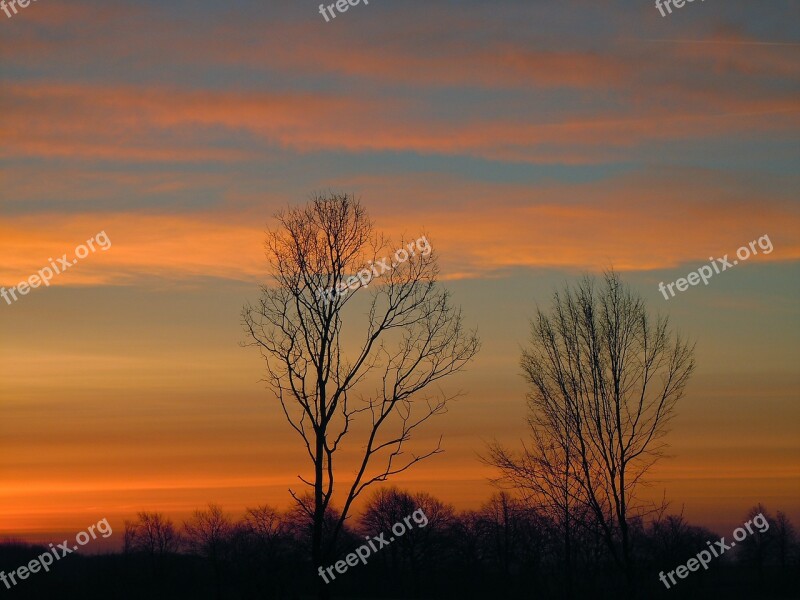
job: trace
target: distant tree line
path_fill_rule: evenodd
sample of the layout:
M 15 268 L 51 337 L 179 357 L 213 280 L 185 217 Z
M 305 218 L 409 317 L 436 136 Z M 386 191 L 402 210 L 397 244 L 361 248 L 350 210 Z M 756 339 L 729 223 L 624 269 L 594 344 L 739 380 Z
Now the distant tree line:
M 149 598 L 191 599 L 307 599 L 317 595 L 317 566 L 310 563 L 308 550 L 314 525 L 306 511 L 296 508 L 281 512 L 267 505 L 250 509 L 235 519 L 213 503 L 179 525 L 163 514 L 144 512 L 124 527 L 122 552 L 108 555 L 68 557 L 51 572 L 34 575 L 12 590 L 16 598 L 112 598 L 121 600 Z M 424 528 L 416 527 L 329 584 L 333 598 L 566 598 L 563 526 L 558 519 L 505 492 L 496 493 L 480 509 L 458 512 L 452 506 L 426 493 L 411 493 L 395 488 L 381 488 L 372 495 L 356 521 L 346 523 L 334 555 L 339 560 L 363 542 L 365 537 L 385 532 L 417 508 L 422 508 L 430 521 Z M 646 524 L 637 518 L 630 523 L 630 549 L 638 564 L 638 598 L 708 598 L 710 594 L 727 598 L 790 598 L 800 586 L 800 547 L 795 529 L 783 512 L 772 514 L 759 505 L 742 518 L 762 512 L 771 524 L 766 532 L 753 534 L 710 565 L 709 570 L 695 572 L 669 592 L 658 580 L 657 572 L 680 565 L 722 534 L 691 525 L 680 515 L 657 515 Z M 572 569 L 576 574 L 568 591 L 574 598 L 621 598 L 629 590 L 625 574 L 617 568 L 600 531 L 577 527 L 572 543 Z M 7 573 L 39 553 L 42 549 L 14 542 L 0 546 L 0 564 Z M 326 527 L 335 527 L 339 515 L 330 507 Z

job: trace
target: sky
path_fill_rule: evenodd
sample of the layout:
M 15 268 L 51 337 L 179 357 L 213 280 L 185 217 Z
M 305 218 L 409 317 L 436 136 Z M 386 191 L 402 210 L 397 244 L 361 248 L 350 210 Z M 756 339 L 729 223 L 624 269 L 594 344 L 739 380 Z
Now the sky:
M 254 350 L 242 347 L 241 308 L 269 278 L 262 243 L 276 211 L 327 191 L 350 192 L 361 200 L 380 231 L 395 239 L 426 234 L 440 260 L 442 281 L 482 339 L 482 350 L 466 371 L 444 382 L 443 390 L 466 392 L 415 441 L 423 449 L 443 435 L 444 452 L 394 480 L 401 487 L 430 492 L 460 509 L 477 508 L 495 491 L 488 480 L 497 474 L 478 459 L 493 439 L 515 446 L 525 437 L 526 390 L 518 362 L 536 306 L 547 306 L 555 289 L 611 267 L 677 330 L 696 341 L 697 368 L 671 426 L 669 456 L 653 468 L 646 497 L 665 497 L 691 521 L 724 531 L 740 524 L 749 508 L 759 502 L 800 522 L 800 203 L 800 3 L 790 0 L 693 2 L 663 17 L 651 2 L 586 0 L 477 2 L 370 0 L 326 22 L 313 2 L 175 0 L 168 2 L 40 0 L 0 22 L 0 287 L 11 288 L 100 234 L 92 251 L 44 285 L 0 306 L 0 536 L 46 541 L 106 518 L 117 528 L 139 510 L 159 510 L 179 519 L 213 501 L 234 513 L 265 502 L 285 509 L 308 469 L 301 446 L 263 382 L 264 366 Z M 666 300 L 658 288 L 765 236 L 773 245 L 709 280 Z

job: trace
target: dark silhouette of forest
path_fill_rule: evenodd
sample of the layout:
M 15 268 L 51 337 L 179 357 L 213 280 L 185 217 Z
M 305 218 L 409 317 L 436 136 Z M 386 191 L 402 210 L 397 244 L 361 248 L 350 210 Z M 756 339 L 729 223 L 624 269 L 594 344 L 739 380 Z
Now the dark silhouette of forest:
M 122 552 L 93 556 L 69 555 L 52 566 L 50 572 L 33 574 L 5 594 L 20 599 L 66 598 L 71 599 L 296 599 L 316 597 L 319 576 L 307 553 L 313 526 L 307 513 L 296 508 L 282 513 L 268 506 L 253 508 L 237 519 L 213 504 L 179 525 L 160 513 L 140 513 L 135 521 L 125 523 Z M 378 534 L 421 507 L 429 520 L 425 527 L 416 527 L 369 557 L 367 565 L 358 564 L 329 584 L 332 598 L 564 598 L 564 543 L 557 523 L 503 491 L 495 495 L 478 510 L 456 512 L 452 506 L 426 493 L 413 494 L 394 488 L 381 488 L 374 493 L 356 520 L 347 523 L 336 550 L 337 560 L 364 542 L 364 536 Z M 635 519 L 631 524 L 632 551 L 637 563 L 637 598 L 797 598 L 800 587 L 800 549 L 794 528 L 783 513 L 772 514 L 760 505 L 747 514 L 763 513 L 770 524 L 769 530 L 746 537 L 735 550 L 712 561 L 708 569 L 692 573 L 669 591 L 657 580 L 659 571 L 674 569 L 723 535 L 730 539 L 730 532 L 714 532 L 688 523 L 679 515 L 662 515 L 646 525 Z M 574 598 L 626 598 L 626 578 L 613 562 L 599 532 L 577 528 L 572 543 L 571 563 L 578 574 L 571 593 Z M 7 573 L 35 558 L 45 548 L 7 541 L 0 548 L 0 567 Z M 330 526 L 338 516 L 332 508 L 325 520 Z

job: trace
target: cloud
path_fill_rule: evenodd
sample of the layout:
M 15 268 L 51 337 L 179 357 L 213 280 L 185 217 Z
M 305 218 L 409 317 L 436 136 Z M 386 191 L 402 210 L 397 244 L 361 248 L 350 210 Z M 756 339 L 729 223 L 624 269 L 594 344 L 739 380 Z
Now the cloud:
M 329 151 L 366 152 L 405 151 L 423 154 L 458 154 L 498 160 L 530 162 L 573 162 L 606 160 L 606 151 L 627 152 L 648 143 L 675 140 L 701 140 L 736 135 L 780 134 L 800 124 L 800 108 L 789 100 L 728 101 L 720 107 L 709 107 L 701 111 L 666 111 L 655 108 L 624 116 L 612 113 L 579 117 L 565 115 L 562 120 L 547 123 L 488 114 L 481 117 L 444 120 L 432 118 L 418 102 L 396 100 L 380 103 L 377 98 L 363 97 L 354 98 L 339 94 L 236 92 L 86 85 L 12 84 L 0 89 L 7 99 L 7 107 L 0 115 L 0 126 L 7 145 L 2 157 L 71 157 L 77 159 L 158 162 L 212 161 L 241 161 L 264 153 L 274 146 L 301 152 Z M 236 139 L 241 147 L 231 147 Z
M 557 267 L 580 270 L 598 270 L 612 265 L 623 270 L 660 269 L 727 253 L 766 233 L 775 243 L 775 251 L 758 262 L 800 260 L 800 247 L 794 233 L 800 229 L 800 211 L 784 189 L 792 189 L 791 177 L 773 188 L 749 176 L 731 180 L 729 175 L 693 169 L 636 173 L 585 184 L 545 183 L 538 186 L 465 182 L 445 176 L 422 175 L 417 177 L 370 176 L 337 182 L 344 189 L 355 189 L 375 218 L 378 228 L 393 237 L 427 235 L 442 259 L 443 278 L 492 276 L 510 268 Z M 0 272 L 0 284 L 12 286 L 47 264 L 47 257 L 63 255 L 102 229 L 106 231 L 114 247 L 86 258 L 79 265 L 53 280 L 53 285 L 103 284 L 122 285 L 157 277 L 182 282 L 210 276 L 252 282 L 264 281 L 268 271 L 263 252 L 264 231 L 281 198 L 255 198 L 242 205 L 179 213 L 112 212 L 77 214 L 50 213 L 12 216 L 0 223 L 0 252 L 7 258 Z

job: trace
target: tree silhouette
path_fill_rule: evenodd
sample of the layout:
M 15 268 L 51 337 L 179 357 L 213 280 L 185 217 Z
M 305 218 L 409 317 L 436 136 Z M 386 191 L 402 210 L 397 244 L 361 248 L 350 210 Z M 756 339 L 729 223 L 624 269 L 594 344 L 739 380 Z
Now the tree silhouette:
M 273 507 L 265 505 L 252 508 L 248 508 L 243 521 L 239 527 L 239 533 L 254 543 L 258 548 L 259 552 L 270 557 L 275 557 L 286 544 L 289 535 L 287 526 L 283 521 L 279 512 Z
M 577 531 L 580 526 L 586 527 L 587 513 L 586 503 L 579 501 L 580 485 L 576 477 L 578 463 L 565 421 L 569 417 L 566 411 L 560 413 L 554 410 L 547 412 L 539 411 L 530 397 L 528 422 L 531 438 L 530 445 L 524 443 L 521 453 L 513 453 L 496 442 L 489 445 L 489 452 L 484 461 L 499 468 L 503 476 L 493 481 L 500 486 L 509 485 L 521 492 L 527 504 L 548 514 L 558 529 L 563 546 L 562 550 L 565 596 L 570 599 L 573 595 L 574 559 Z
M 144 553 L 149 557 L 154 576 L 158 577 L 162 575 L 168 557 L 178 551 L 181 545 L 181 537 L 172 520 L 160 513 L 143 511 L 138 513 L 136 522 L 125 522 L 124 545 L 124 550 L 129 553 Z
M 284 415 L 302 440 L 313 470 L 311 477 L 299 477 L 312 491 L 310 503 L 292 492 L 299 505 L 309 514 L 313 523 L 311 555 L 316 566 L 326 561 L 355 499 L 368 485 L 383 481 L 441 450 L 440 445 L 422 453 L 403 456 L 413 432 L 432 416 L 442 413 L 452 396 L 426 394 L 427 387 L 463 367 L 477 353 L 478 337 L 463 327 L 461 312 L 452 305 L 449 294 L 437 284 L 437 259 L 430 246 L 417 254 L 409 243 L 406 260 L 399 260 L 374 283 L 363 332 L 358 335 L 354 315 L 344 309 L 367 286 L 388 246 L 383 236 L 377 236 L 362 204 L 347 195 L 315 196 L 308 205 L 276 214 L 280 227 L 267 233 L 267 251 L 273 282 L 263 287 L 260 301 L 243 309 L 245 330 L 266 361 L 269 385 L 280 402 Z M 360 441 L 361 453 L 341 500 L 341 513 L 327 540 L 323 539 L 324 518 L 342 474 L 333 462 L 342 443 L 362 414 L 366 416 Z M 355 400 L 356 387 L 372 375 L 376 390 L 371 394 L 363 390 Z M 348 344 L 358 343 L 356 350 L 348 356 L 343 339 L 345 327 Z M 320 293 L 322 289 L 337 290 L 332 294 Z M 364 274 L 360 285 L 355 273 Z
M 531 340 L 522 357 L 522 370 L 530 386 L 529 405 L 533 443 L 524 447 L 521 457 L 495 444 L 490 450 L 489 461 L 498 466 L 509 481 L 540 498 L 541 505 L 563 515 L 565 543 L 569 544 L 570 505 L 581 504 L 599 529 L 614 561 L 624 572 L 631 588 L 633 584 L 634 558 L 631 549 L 630 520 L 644 510 L 636 495 L 637 486 L 651 465 L 663 454 L 662 436 L 694 368 L 693 346 L 668 330 L 668 318 L 650 318 L 643 300 L 622 283 L 614 271 L 606 273 L 599 287 L 594 279 L 586 276 L 575 289 L 568 287 L 554 294 L 551 312 L 538 309 L 531 325 Z
M 233 530 L 233 525 L 231 520 L 218 505 L 210 504 L 207 511 L 195 511 L 192 519 L 184 523 L 184 533 L 183 540 L 187 548 L 192 552 L 207 559 L 213 571 L 218 599 L 222 597 L 222 566 L 229 552 Z
M 777 558 L 777 562 L 782 569 L 786 569 L 793 560 L 797 561 L 797 535 L 794 527 L 786 513 L 782 511 L 777 511 L 773 526 Z
M 385 552 L 381 552 L 375 560 L 380 562 L 393 577 L 393 587 L 399 592 L 413 593 L 417 595 L 421 593 L 421 575 L 432 566 L 440 563 L 449 550 L 445 543 L 455 519 L 455 512 L 453 507 L 424 492 L 414 494 L 394 487 L 378 489 L 367 502 L 359 522 L 362 535 L 374 535 L 383 532 L 390 536 L 393 525 L 402 522 L 418 510 L 422 510 L 428 522 L 421 527 L 413 521 L 402 536 L 396 538 Z

